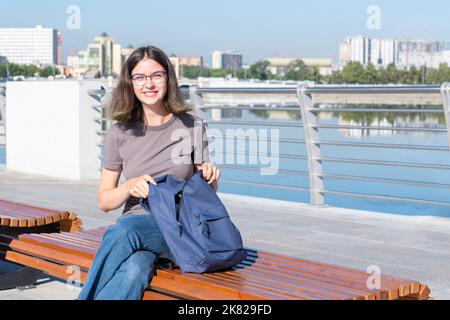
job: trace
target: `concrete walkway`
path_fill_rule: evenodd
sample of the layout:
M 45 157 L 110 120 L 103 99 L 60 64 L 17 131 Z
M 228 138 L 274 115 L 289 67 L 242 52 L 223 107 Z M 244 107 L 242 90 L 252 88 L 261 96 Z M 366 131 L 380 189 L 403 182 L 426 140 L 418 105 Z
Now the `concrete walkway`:
M 219 193 L 233 220 L 241 232 L 246 246 L 276 252 L 290 256 L 364 270 L 374 266 L 380 268 L 382 274 L 408 279 L 417 280 L 431 287 L 431 296 L 435 299 L 450 299 L 450 218 L 423 216 L 405 216 L 330 207 L 315 208 L 305 204 Z M 94 228 L 111 224 L 121 215 L 121 209 L 106 214 L 97 209 L 97 193 L 98 181 L 89 181 L 75 182 L 13 172 L 0 168 L 0 198 L 27 203 L 49 208 L 75 211 L 82 220 L 85 229 Z M 80 289 L 51 277 L 44 279 L 34 288 L 23 290 L 14 289 L 0 292 L 0 299 L 75 299 Z M 15 267 L 3 261 L 0 265 L 0 273 Z

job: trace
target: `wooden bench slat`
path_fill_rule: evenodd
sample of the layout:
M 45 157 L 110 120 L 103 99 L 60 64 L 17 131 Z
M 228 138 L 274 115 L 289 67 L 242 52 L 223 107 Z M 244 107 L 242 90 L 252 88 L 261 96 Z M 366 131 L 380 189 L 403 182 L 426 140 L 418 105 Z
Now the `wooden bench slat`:
M 42 234 L 43 239 L 44 238 L 51 238 L 55 240 L 56 241 L 60 241 L 66 243 L 72 243 L 77 244 L 88 247 L 94 249 L 98 249 L 98 245 L 86 239 L 71 237 L 70 235 L 66 234 Z M 20 239 L 24 239 L 23 237 Z
M 338 273 L 325 271 L 318 269 L 311 268 L 300 265 L 296 266 L 284 265 L 282 261 L 277 261 L 277 264 L 269 263 L 261 259 L 260 261 L 259 259 L 255 262 L 250 263 L 246 261 L 237 266 L 238 268 L 247 267 L 251 266 L 251 268 L 256 269 L 261 268 L 275 272 L 286 274 L 290 273 L 294 274 L 302 274 L 306 276 L 313 277 L 317 277 L 321 279 L 325 279 L 331 281 L 342 281 L 348 284 L 348 286 L 355 286 L 359 288 L 366 288 L 366 284 L 367 276 L 364 278 L 356 277 L 352 278 L 345 274 L 343 275 Z M 382 288 L 382 290 L 386 290 L 391 296 L 395 296 L 398 290 L 398 286 L 393 286 Z
M 36 245 L 29 243 L 25 243 L 22 241 L 17 240 L 13 240 L 10 244 L 11 248 L 19 252 L 27 254 L 36 256 L 44 259 L 57 262 L 63 264 L 76 265 L 83 269 L 88 270 L 92 262 L 92 259 L 89 259 L 79 256 L 62 252 L 58 250 L 49 249 L 49 248 Z
M 78 234 L 81 232 L 62 232 L 58 234 L 60 235 L 71 239 L 78 240 L 88 242 L 92 244 L 99 246 L 100 242 L 101 239 L 97 237 L 87 234 Z
M 175 295 L 183 299 L 218 300 L 233 300 L 238 298 L 226 294 L 187 284 L 177 281 L 171 280 L 167 278 L 157 275 L 152 278 L 152 280 L 150 284 L 150 288 L 164 293 Z
M 356 269 L 327 264 L 322 263 L 309 260 L 305 260 L 297 258 L 290 257 L 282 255 L 277 255 L 267 252 L 258 249 L 256 255 L 261 259 L 266 259 L 275 258 L 278 260 L 282 260 L 287 262 L 291 262 L 295 264 L 300 263 L 307 265 L 312 265 L 323 268 L 327 270 L 337 270 L 354 275 L 361 275 L 365 276 L 368 275 L 366 272 Z M 411 280 L 401 279 L 385 275 L 381 275 L 382 279 L 388 282 L 395 284 L 402 284 L 411 282 Z M 254 255 L 256 251 L 254 249 L 250 249 L 246 251 Z
M 290 287 L 294 289 L 304 285 L 308 287 L 308 289 L 312 289 L 320 291 L 333 292 L 347 296 L 348 299 L 352 299 L 356 296 L 359 296 L 365 299 L 378 299 L 387 298 L 386 294 L 384 298 L 380 292 L 375 292 L 365 288 L 356 288 L 348 286 L 344 282 L 336 283 L 331 282 L 326 279 L 318 277 L 312 277 L 305 276 L 299 273 L 295 276 L 291 276 L 280 273 L 261 272 L 261 270 L 250 268 L 245 269 L 236 269 L 231 272 L 229 270 L 222 273 L 217 273 L 217 275 L 222 276 L 233 277 L 238 281 L 242 279 L 252 279 L 261 283 L 270 282 L 279 286 L 283 286 Z
M 95 229 L 92 229 L 84 231 L 83 232 L 87 234 L 93 235 L 97 235 L 101 240 L 101 238 L 106 230 L 110 227 L 109 226 L 106 226 Z
M 5 201 L 0 200 L 1 215 L 2 214 L 8 215 L 8 213 L 23 213 L 30 214 L 34 217 L 43 217 L 51 215 L 55 215 L 59 214 L 58 211 L 52 210 L 43 209 L 43 208 L 32 207 L 22 204 L 16 204 L 18 203 L 11 204 Z
M 292 299 L 292 296 L 286 294 L 261 290 L 248 285 L 244 282 L 238 285 L 236 285 L 212 279 L 206 279 L 204 274 L 184 273 L 179 269 L 172 270 L 157 270 L 158 275 L 175 281 L 181 283 L 189 284 L 189 285 L 230 295 L 240 299 Z
M 0 221 L 0 225 L 3 226 L 8 226 L 10 225 L 10 221 L 11 219 L 9 218 L 1 217 Z
M 70 274 L 67 266 L 57 264 L 32 256 L 18 252 L 12 251 L 8 251 L 6 254 L 6 259 L 9 261 L 28 266 L 44 271 L 51 275 L 61 279 L 67 280 L 69 278 Z M 87 276 L 86 272 L 80 271 L 80 280 L 83 284 L 85 281 Z
M 18 227 L 16 226 L 25 227 L 30 226 L 30 227 L 34 226 L 38 224 L 38 221 L 42 226 L 45 222 L 45 219 L 43 218 L 32 216 L 31 214 L 27 214 L 19 212 L 5 212 L 1 213 L 0 211 L 1 216 L 3 217 L 1 223 L 2 226 L 13 226 Z
M 38 208 L 30 208 L 24 205 L 19 205 L 9 206 L 7 205 L 3 206 L 4 200 L 0 205 L 0 215 L 9 218 L 13 218 L 18 216 L 24 218 L 31 218 L 41 222 L 43 218 L 45 222 L 42 224 L 49 224 L 60 220 L 60 213 L 56 211 L 50 210 L 41 210 Z
M 47 234 L 38 234 L 28 235 L 25 237 L 20 237 L 19 240 L 25 242 L 29 242 L 43 246 L 51 245 L 54 249 L 62 249 L 68 245 L 77 246 L 70 249 L 77 253 L 82 255 L 87 253 L 91 254 L 92 252 L 96 252 L 98 248 L 95 246 L 87 245 L 84 243 L 68 240 L 61 238 L 57 237 L 53 234 Z
M 277 281 L 271 281 L 270 278 L 262 279 L 258 277 L 252 277 L 249 273 L 242 274 L 240 278 L 236 275 L 232 275 L 220 272 L 219 273 L 205 274 L 205 278 L 211 278 L 223 281 L 225 283 L 233 283 L 237 284 L 244 282 L 249 286 L 253 286 L 265 291 L 271 291 L 282 294 L 288 295 L 295 299 L 331 299 L 335 300 L 340 299 L 351 299 L 352 297 L 347 294 L 331 290 L 329 291 L 325 291 L 320 288 L 308 285 L 307 283 L 300 282 L 295 286 Z
M 54 236 L 61 236 L 69 239 L 79 240 L 84 242 L 88 242 L 94 244 L 99 245 L 100 243 L 101 238 L 87 234 L 83 231 L 78 231 L 80 232 L 66 232 L 52 233 L 47 235 Z M 20 240 L 21 239 L 27 236 L 27 234 L 24 234 L 19 236 Z
M 318 275 L 319 277 L 323 277 L 342 280 L 351 283 L 359 284 L 361 286 L 365 286 L 369 275 L 367 274 L 363 277 L 358 275 L 354 275 L 346 273 L 342 274 L 343 273 L 336 272 L 336 270 L 325 270 L 322 268 L 314 268 L 314 266 L 302 265 L 294 266 L 291 264 L 284 265 L 282 260 L 277 261 L 276 267 L 283 271 L 304 272 L 309 274 Z M 387 291 L 388 295 L 393 297 L 398 295 L 400 288 L 398 285 L 386 284 L 382 282 L 382 289 Z M 259 257 L 257 261 L 252 263 L 244 262 L 240 265 L 251 266 L 257 268 L 260 266 L 267 266 L 269 267 L 274 265 L 273 261 L 268 262 Z
M 5 208 L 26 208 L 31 209 L 42 212 L 49 212 L 58 213 L 58 211 L 56 210 L 45 208 L 34 206 L 29 205 L 8 200 L 4 200 L 0 199 L 0 207 Z
M 179 300 L 178 298 L 171 296 L 158 292 L 151 290 L 147 290 L 143 292 L 142 300 Z
M 63 242 L 60 240 L 56 240 L 51 237 L 46 238 L 42 233 L 39 238 L 34 235 L 28 235 L 30 236 L 21 240 L 21 241 L 47 247 L 51 249 L 58 250 L 68 253 L 85 257 L 86 258 L 93 259 L 97 251 L 97 250 L 92 248 L 72 243 L 67 242 Z
M 295 271 L 285 269 L 281 269 L 269 265 L 265 266 L 260 264 L 258 265 L 253 264 L 250 268 L 245 268 L 243 269 L 239 266 L 234 267 L 234 270 L 239 271 L 243 270 L 247 273 L 253 274 L 262 277 L 268 275 L 277 278 L 281 281 L 285 279 L 290 282 L 294 282 L 300 279 L 307 279 L 315 281 L 319 284 L 323 282 L 338 286 L 341 290 L 349 292 L 359 292 L 361 294 L 366 291 L 373 293 L 377 299 L 384 299 L 388 298 L 387 293 L 381 289 L 371 291 L 367 289 L 367 286 L 357 282 L 342 280 L 342 278 L 307 272 L 298 269 Z M 397 289 L 392 291 L 397 292 Z
M 311 269 L 311 270 L 315 269 L 321 272 L 326 273 L 341 274 L 349 277 L 366 281 L 369 274 L 356 269 L 345 268 L 333 265 L 328 265 L 311 261 L 304 260 L 281 256 L 279 257 L 272 254 L 265 253 L 261 251 L 258 251 L 258 262 L 260 263 L 264 261 L 268 263 L 273 262 L 282 263 L 282 267 L 289 268 L 289 266 L 295 267 L 300 265 Z M 388 276 L 381 276 L 381 283 L 383 287 L 391 287 L 399 288 L 403 292 L 407 292 L 411 281 L 403 280 L 396 280 L 395 278 Z

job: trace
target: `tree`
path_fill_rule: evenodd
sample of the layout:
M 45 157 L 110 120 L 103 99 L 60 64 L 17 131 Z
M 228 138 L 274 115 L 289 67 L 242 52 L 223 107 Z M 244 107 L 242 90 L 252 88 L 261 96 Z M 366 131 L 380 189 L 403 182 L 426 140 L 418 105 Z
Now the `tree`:
M 343 82 L 350 83 L 361 83 L 365 81 L 364 77 L 365 71 L 364 67 L 361 63 L 352 61 L 347 64 L 342 70 L 340 75 Z
M 385 74 L 386 74 L 386 79 L 387 83 L 398 83 L 400 74 L 399 75 L 399 71 L 396 67 L 394 63 L 392 63 L 387 66 Z
M 39 75 L 42 77 L 46 77 L 54 75 L 59 74 L 59 71 L 57 70 L 52 66 L 47 66 L 39 71 Z
M 210 69 L 211 77 L 226 77 L 229 73 L 230 75 L 230 71 L 225 69 Z
M 284 76 L 284 79 L 289 80 L 293 80 L 297 81 L 304 80 L 308 79 L 310 75 L 309 69 L 306 65 L 302 60 L 297 59 L 289 63 Z
M 378 71 L 372 63 L 369 63 L 367 67 L 366 68 L 364 75 L 364 83 L 372 84 L 379 83 L 379 73 Z
M 263 80 L 267 80 L 273 78 L 271 72 L 267 70 L 267 69 L 270 64 L 270 62 L 266 60 L 262 61 L 262 60 L 251 65 L 248 70 L 248 77 Z

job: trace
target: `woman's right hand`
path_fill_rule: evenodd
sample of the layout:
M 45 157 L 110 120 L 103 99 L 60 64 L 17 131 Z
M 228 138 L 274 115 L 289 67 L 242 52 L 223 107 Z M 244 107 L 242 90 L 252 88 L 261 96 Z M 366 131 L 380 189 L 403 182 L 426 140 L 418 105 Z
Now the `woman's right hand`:
M 156 185 L 156 181 L 149 175 L 144 175 L 142 176 L 133 178 L 127 181 L 128 186 L 129 188 L 129 192 L 131 196 L 141 198 L 146 198 L 148 197 L 149 189 L 148 182 L 152 183 L 152 184 Z

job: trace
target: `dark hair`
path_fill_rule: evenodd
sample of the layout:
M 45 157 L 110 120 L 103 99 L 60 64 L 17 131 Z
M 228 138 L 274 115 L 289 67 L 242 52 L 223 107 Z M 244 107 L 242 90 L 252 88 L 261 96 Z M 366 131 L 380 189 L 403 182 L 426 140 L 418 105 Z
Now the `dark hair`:
M 138 48 L 132 52 L 125 62 L 122 68 L 117 85 L 113 93 L 111 103 L 108 112 L 109 117 L 113 120 L 116 120 L 121 123 L 129 123 L 141 120 L 143 113 L 142 105 L 139 100 L 134 94 L 133 85 L 131 78 L 131 72 L 140 61 L 146 58 L 154 60 L 164 68 L 167 74 L 167 91 L 163 101 L 167 110 L 172 113 L 179 113 L 192 110 L 184 103 L 179 87 L 174 69 L 167 55 L 159 48 L 152 46 L 148 46 Z

